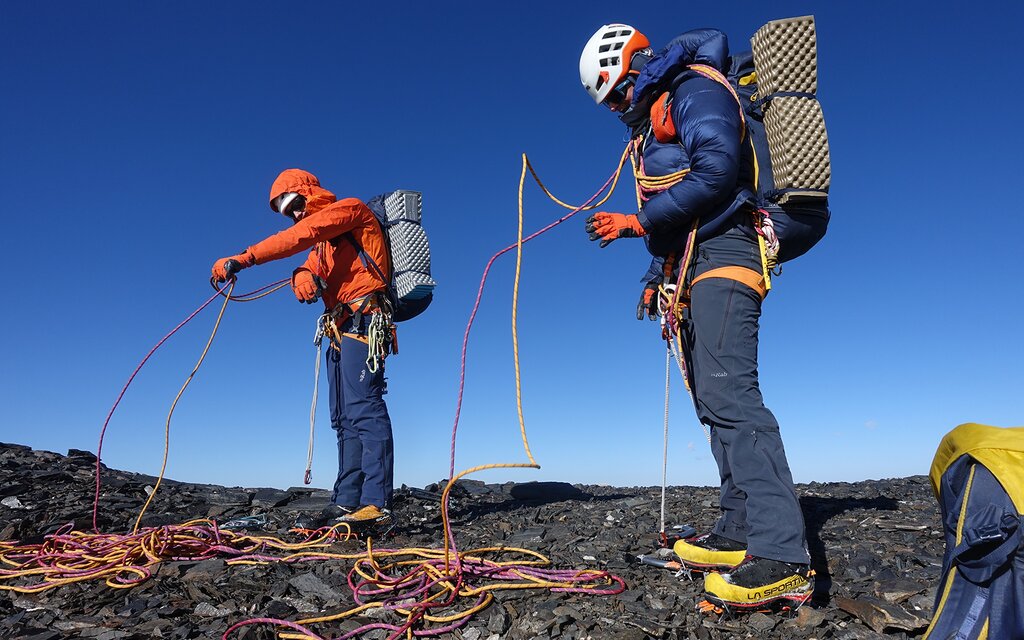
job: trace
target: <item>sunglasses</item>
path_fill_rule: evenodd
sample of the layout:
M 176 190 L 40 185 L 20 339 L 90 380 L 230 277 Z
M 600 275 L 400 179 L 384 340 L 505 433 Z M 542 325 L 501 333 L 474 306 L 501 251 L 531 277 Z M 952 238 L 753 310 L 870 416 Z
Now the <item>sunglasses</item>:
M 305 198 L 298 193 L 290 192 L 286 192 L 274 198 L 271 202 L 271 207 L 274 211 L 282 214 L 294 220 L 301 218 L 301 214 L 304 213 L 306 202 Z
M 626 101 L 626 95 L 630 87 L 634 86 L 634 78 L 628 75 L 625 79 L 613 88 L 610 91 L 602 103 L 609 108 L 614 108 Z

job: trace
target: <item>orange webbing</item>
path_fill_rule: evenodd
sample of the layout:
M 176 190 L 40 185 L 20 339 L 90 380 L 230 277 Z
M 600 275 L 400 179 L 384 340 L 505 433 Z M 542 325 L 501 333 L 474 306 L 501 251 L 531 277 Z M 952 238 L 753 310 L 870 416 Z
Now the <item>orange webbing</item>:
M 761 272 L 741 266 L 727 266 L 710 270 L 696 277 L 691 284 L 690 289 L 702 280 L 712 278 L 720 278 L 733 280 L 742 283 L 757 292 L 762 300 L 766 297 L 768 290 L 765 284 L 764 276 Z

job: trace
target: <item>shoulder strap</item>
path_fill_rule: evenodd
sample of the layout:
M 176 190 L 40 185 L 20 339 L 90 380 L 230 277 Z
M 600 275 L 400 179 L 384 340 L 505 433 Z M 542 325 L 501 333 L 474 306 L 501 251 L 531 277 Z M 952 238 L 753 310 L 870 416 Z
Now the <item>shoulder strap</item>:
M 708 65 L 700 64 L 688 65 L 689 69 L 707 78 L 717 82 L 726 88 L 735 99 L 739 108 L 739 113 L 741 121 L 741 139 L 746 133 L 746 120 L 742 102 L 733 86 L 723 74 L 715 68 Z
M 361 262 L 365 269 L 372 270 L 379 279 L 383 282 L 386 287 L 389 286 L 389 278 L 386 277 L 382 270 L 363 248 L 355 238 L 351 231 L 342 235 L 351 243 L 356 250 L 359 256 Z
M 666 143 L 675 139 L 677 135 L 677 129 L 671 115 L 672 99 L 672 92 L 665 92 L 655 100 L 650 109 L 650 118 L 652 129 L 658 142 Z M 692 64 L 687 66 L 687 69 L 722 85 L 731 93 L 738 105 L 741 124 L 741 140 L 746 134 L 746 120 L 742 101 L 733 86 L 723 74 L 713 67 L 703 64 Z

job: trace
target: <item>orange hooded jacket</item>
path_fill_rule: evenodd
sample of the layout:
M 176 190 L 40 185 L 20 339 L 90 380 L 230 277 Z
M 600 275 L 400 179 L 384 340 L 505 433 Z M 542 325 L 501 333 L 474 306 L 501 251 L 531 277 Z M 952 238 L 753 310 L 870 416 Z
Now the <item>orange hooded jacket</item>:
M 355 198 L 337 199 L 334 194 L 321 187 L 317 177 L 301 169 L 286 169 L 275 179 L 270 192 L 270 200 L 286 192 L 298 193 L 306 198 L 306 215 L 293 226 L 246 249 L 255 259 L 255 265 L 294 255 L 306 249 L 312 249 L 302 267 L 323 279 L 328 284 L 322 300 L 328 310 L 340 303 L 350 303 L 372 293 L 384 290 L 387 286 L 371 269 L 362 264 L 357 249 L 343 234 L 351 233 L 356 241 L 385 274 L 390 274 L 391 268 L 381 228 L 372 211 L 361 201 Z

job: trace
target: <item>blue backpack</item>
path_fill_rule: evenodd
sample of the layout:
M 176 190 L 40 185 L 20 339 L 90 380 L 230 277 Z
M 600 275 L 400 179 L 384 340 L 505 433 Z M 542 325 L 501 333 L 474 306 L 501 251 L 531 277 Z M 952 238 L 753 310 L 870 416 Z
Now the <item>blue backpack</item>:
M 745 52 L 732 57 L 728 77 L 741 101 L 745 116 L 745 121 L 756 167 L 756 183 L 754 191 L 749 196 L 751 205 L 768 213 L 779 241 L 778 264 L 801 256 L 813 247 L 825 235 L 830 217 L 827 195 L 813 194 L 808 190 L 801 190 L 804 195 L 797 195 L 788 190 L 780 190 L 775 187 L 775 180 L 764 117 L 764 110 L 767 100 L 758 98 L 758 87 L 752 52 Z
M 923 640 L 1024 639 L 1024 469 L 1024 428 L 1000 428 L 975 424 L 963 424 L 944 437 L 937 450 L 930 472 L 932 485 L 941 507 L 946 548 L 933 618 Z
M 725 34 L 717 30 L 701 29 L 685 33 L 672 40 L 666 47 L 645 64 L 636 82 L 632 107 L 622 118 L 627 125 L 635 125 L 667 91 L 672 93 L 680 83 L 693 76 L 694 65 L 709 67 L 711 73 L 697 72 L 729 85 L 736 95 L 743 112 L 753 166 L 754 184 L 737 186 L 737 199 L 745 199 L 752 210 L 765 212 L 779 241 L 779 250 L 774 262 L 781 263 L 803 255 L 825 235 L 830 216 L 826 189 L 794 188 L 776 188 L 768 135 L 765 124 L 765 111 L 772 108 L 772 100 L 791 101 L 800 100 L 818 102 L 814 94 L 779 90 L 767 96 L 760 96 L 753 52 L 747 52 L 729 57 Z M 759 36 L 779 24 L 786 28 L 813 28 L 813 18 L 807 17 L 770 23 L 757 32 Z M 662 116 L 672 113 L 666 104 L 660 106 Z
M 375 196 L 366 203 L 380 225 L 392 268 L 390 279 L 362 247 L 351 233 L 344 234 L 356 249 L 364 267 L 372 271 L 383 281 L 387 283 L 386 295 L 391 307 L 391 317 L 393 321 L 400 322 L 417 316 L 427 309 L 433 298 L 433 290 L 437 286 L 430 273 L 430 250 L 426 234 L 421 224 L 421 212 L 422 194 L 414 191 L 399 190 Z

